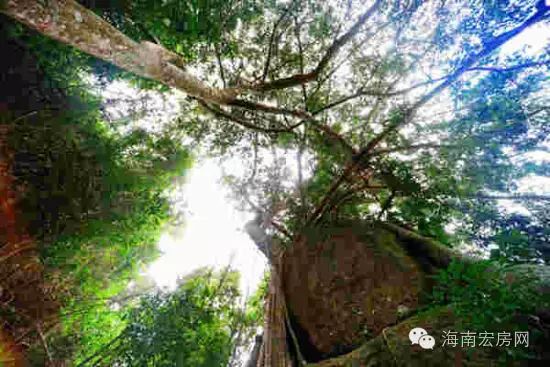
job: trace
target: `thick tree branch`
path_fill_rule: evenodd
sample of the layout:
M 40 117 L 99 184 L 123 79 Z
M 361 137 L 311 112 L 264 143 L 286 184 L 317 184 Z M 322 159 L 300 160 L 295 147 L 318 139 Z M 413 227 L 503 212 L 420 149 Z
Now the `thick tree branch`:
M 398 90 L 385 92 L 381 91 L 360 89 L 356 92 L 347 96 L 345 96 L 312 112 L 313 115 L 315 115 L 329 109 L 333 108 L 357 98 L 364 96 L 393 97 L 409 93 L 414 90 L 449 78 L 453 74 L 450 74 L 445 76 L 420 82 L 406 88 Z M 507 72 L 519 70 L 527 68 L 550 65 L 550 60 L 546 60 L 548 61 L 524 63 L 508 67 L 496 67 L 492 66 L 478 67 L 473 67 L 465 70 L 465 72 L 481 71 L 496 72 Z
M 315 129 L 319 130 L 331 139 L 339 143 L 344 149 L 352 154 L 357 154 L 357 150 L 340 134 L 335 131 L 328 126 L 319 122 L 316 120 L 311 119 L 312 125 Z
M 298 47 L 299 55 L 299 61 L 300 73 L 303 74 L 305 69 L 304 64 L 304 53 L 300 35 L 301 30 L 297 20 L 295 16 L 294 18 L 295 30 L 295 35 Z M 307 85 L 303 84 L 301 85 L 303 101 L 304 104 L 304 108 L 307 112 L 308 109 L 307 102 L 308 99 L 306 86 Z
M 424 143 L 426 144 L 421 144 L 406 146 L 395 147 L 393 148 L 379 149 L 374 151 L 369 155 L 372 157 L 386 154 L 396 152 L 408 151 L 412 151 L 427 148 L 432 148 L 436 149 L 441 148 L 459 148 L 462 146 L 456 145 L 445 145 L 434 143 Z
M 386 91 L 368 90 L 361 88 L 356 92 L 350 95 L 345 96 L 318 109 L 311 113 L 314 115 L 318 114 L 327 110 L 333 108 L 357 98 L 364 96 L 383 97 L 393 97 L 405 94 L 410 92 L 415 89 L 446 79 L 443 77 L 418 83 L 404 89 L 393 91 Z
M 249 110 L 256 111 L 260 111 L 273 114 L 277 114 L 291 116 L 306 119 L 310 118 L 311 116 L 308 112 L 300 110 L 296 110 L 288 109 L 280 107 L 272 106 L 261 103 L 255 102 L 239 99 L 235 99 L 226 105 L 240 107 Z
M 370 192 L 371 186 L 369 186 L 367 182 L 366 182 L 356 188 L 352 188 L 343 193 L 340 197 L 334 200 L 332 204 L 327 207 L 326 212 L 334 212 L 345 203 L 350 200 L 355 196 L 367 191 L 372 194 L 372 192 Z
M 216 57 L 218 64 L 220 75 L 223 85 L 224 88 L 228 87 L 227 86 L 224 69 L 221 58 L 221 54 L 218 46 L 217 43 L 214 47 Z
M 44 6 L 41 2 L 33 0 L 8 0 L 3 2 L 3 6 L 0 11 L 10 17 L 47 36 L 74 47 L 82 51 L 140 76 L 158 81 L 164 84 L 181 90 L 192 96 L 211 102 L 219 104 L 227 104 L 235 99 L 236 91 L 231 89 L 217 89 L 208 86 L 183 68 L 179 56 L 159 45 L 149 42 L 135 42 L 91 11 L 82 6 L 73 0 L 48 0 L 49 6 Z M 58 11 L 53 11 L 56 6 Z
M 207 110 L 217 116 L 233 122 L 241 126 L 249 129 L 266 133 L 276 133 L 291 132 L 298 127 L 307 122 L 310 122 L 313 128 L 319 131 L 332 140 L 337 142 L 348 151 L 352 154 L 356 154 L 357 152 L 346 140 L 346 139 L 329 127 L 309 117 L 308 113 L 304 113 L 305 116 L 295 124 L 279 128 L 269 128 L 257 125 L 246 119 L 227 112 L 216 106 L 209 104 L 205 101 L 197 99 L 199 103 Z M 263 111 L 270 110 L 270 106 L 253 103 L 249 103 L 238 104 L 239 107 L 244 107 L 249 106 L 248 110 L 259 110 Z M 279 111 L 276 107 L 275 111 Z M 300 112 L 296 115 L 300 116 Z
M 345 167 L 343 172 L 333 183 L 319 204 L 313 212 L 306 222 L 306 226 L 309 225 L 317 220 L 325 210 L 325 209 L 330 203 L 334 194 L 335 194 L 340 186 L 347 178 L 349 174 L 353 171 L 354 167 L 353 165 L 349 165 Z
M 274 220 L 271 220 L 269 223 L 270 225 L 282 234 L 289 240 L 292 240 L 293 238 L 292 234 L 282 225 L 278 223 Z

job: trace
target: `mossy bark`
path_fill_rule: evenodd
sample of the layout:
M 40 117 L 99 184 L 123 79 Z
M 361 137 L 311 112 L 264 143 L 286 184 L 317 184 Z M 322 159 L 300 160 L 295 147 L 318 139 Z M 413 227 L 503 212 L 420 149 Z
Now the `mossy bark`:
M 365 339 L 379 334 L 384 328 L 396 324 L 404 313 L 410 313 L 425 302 L 425 295 L 431 287 L 430 275 L 448 264 L 456 255 L 433 240 L 427 239 L 394 225 L 382 223 L 368 223 L 360 221 L 351 221 L 304 229 L 302 234 L 285 253 L 282 262 L 282 277 L 287 307 L 292 323 L 300 336 L 300 346 L 307 360 L 314 361 L 345 353 L 360 345 Z

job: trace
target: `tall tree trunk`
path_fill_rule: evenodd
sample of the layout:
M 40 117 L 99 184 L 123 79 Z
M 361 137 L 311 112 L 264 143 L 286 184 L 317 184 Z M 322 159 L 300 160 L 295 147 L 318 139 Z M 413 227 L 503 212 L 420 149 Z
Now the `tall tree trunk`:
M 274 253 L 271 259 L 271 273 L 267 298 L 265 305 L 265 313 L 263 339 L 256 367 L 291 367 L 293 366 L 291 357 L 289 353 L 289 348 L 287 336 L 289 332 L 287 325 L 288 320 L 287 316 L 285 296 L 281 279 L 281 263 L 282 257 L 281 248 L 275 246 L 272 250 Z
M 422 295 L 430 286 L 429 276 L 459 256 L 436 242 L 395 225 L 384 223 L 355 222 L 330 224 L 330 228 L 312 227 L 305 229 L 291 247 L 275 258 L 266 308 L 263 345 L 258 367 L 286 366 L 293 361 L 305 359 L 309 364 L 351 351 L 364 340 L 367 332 L 370 337 L 380 334 L 384 328 L 394 324 L 402 317 L 403 310 L 412 311 L 423 303 Z

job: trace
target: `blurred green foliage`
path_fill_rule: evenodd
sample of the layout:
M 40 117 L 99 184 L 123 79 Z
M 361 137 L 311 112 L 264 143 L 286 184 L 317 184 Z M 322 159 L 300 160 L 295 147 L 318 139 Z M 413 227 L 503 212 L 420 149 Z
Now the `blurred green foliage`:
M 86 353 L 77 358 L 77 363 L 82 366 L 109 365 L 135 366 L 226 366 L 230 363 L 240 363 L 241 348 L 246 346 L 253 336 L 254 328 L 258 323 L 260 315 L 256 314 L 255 305 L 242 304 L 238 287 L 240 274 L 229 269 L 224 271 L 214 272 L 210 269 L 201 269 L 180 280 L 177 290 L 171 292 L 161 291 L 141 296 L 138 301 L 120 312 L 125 326 L 109 341 L 101 345 L 88 348 Z M 253 298 L 264 297 L 259 290 Z

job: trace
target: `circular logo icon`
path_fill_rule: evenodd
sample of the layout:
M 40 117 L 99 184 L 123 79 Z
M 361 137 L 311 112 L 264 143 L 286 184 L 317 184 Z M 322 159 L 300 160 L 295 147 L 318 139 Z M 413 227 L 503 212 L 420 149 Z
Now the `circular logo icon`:
M 423 349 L 433 349 L 433 348 L 435 345 L 435 339 L 430 335 L 424 335 L 419 338 L 418 343 Z

